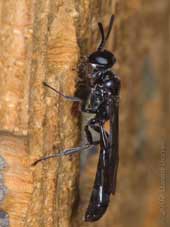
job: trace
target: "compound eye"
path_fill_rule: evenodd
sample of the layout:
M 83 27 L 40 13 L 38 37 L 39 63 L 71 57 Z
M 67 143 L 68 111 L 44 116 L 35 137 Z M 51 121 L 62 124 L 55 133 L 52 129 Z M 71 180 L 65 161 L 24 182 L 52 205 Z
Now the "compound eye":
M 101 57 L 97 57 L 96 60 L 99 64 L 104 65 L 106 65 L 108 62 L 106 58 Z

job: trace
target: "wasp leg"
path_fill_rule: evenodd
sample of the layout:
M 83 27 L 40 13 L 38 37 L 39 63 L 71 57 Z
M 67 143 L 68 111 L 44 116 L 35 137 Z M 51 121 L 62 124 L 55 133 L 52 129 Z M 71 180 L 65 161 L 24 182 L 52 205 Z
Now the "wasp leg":
M 103 125 L 100 125 L 100 130 L 101 138 L 103 145 L 104 148 L 107 149 L 108 149 L 110 144 L 109 143 L 109 138 L 108 134 L 104 129 Z
M 100 129 L 98 125 L 95 124 L 97 123 L 95 118 L 94 118 L 90 120 L 87 124 L 84 129 L 86 134 L 87 139 L 89 144 L 94 144 L 92 145 L 96 144 L 96 145 L 100 143 L 100 141 L 93 141 L 92 133 L 90 132 L 89 127 L 90 127 L 96 131 L 96 132 L 100 134 Z
M 35 161 L 32 165 L 33 166 L 35 166 L 38 162 L 52 158 L 65 156 L 66 155 L 70 155 L 76 153 L 78 153 L 83 150 L 93 148 L 91 147 L 96 146 L 91 144 L 86 144 L 86 145 L 74 148 L 64 150 L 63 152 L 59 153 L 52 154 L 41 158 Z
M 64 95 L 64 94 L 52 87 L 48 84 L 45 82 L 43 82 L 43 85 L 49 88 L 55 92 L 59 95 L 66 99 L 66 100 L 74 102 L 81 102 L 82 100 L 81 99 L 77 97 Z

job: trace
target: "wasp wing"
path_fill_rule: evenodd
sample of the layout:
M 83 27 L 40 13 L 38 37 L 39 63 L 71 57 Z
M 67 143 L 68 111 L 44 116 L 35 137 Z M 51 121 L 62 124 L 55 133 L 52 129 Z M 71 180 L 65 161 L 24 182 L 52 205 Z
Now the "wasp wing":
M 88 207 L 86 211 L 85 217 L 85 221 L 91 221 L 89 222 L 96 221 L 103 216 L 108 206 L 109 202 L 110 193 L 109 186 L 110 181 L 109 178 L 109 162 L 110 164 L 109 155 L 109 138 L 108 134 L 104 131 L 103 127 L 101 125 L 101 130 L 100 134 L 101 139 L 100 140 L 100 151 L 98 164 L 96 174 L 95 180 L 93 188 Z
M 116 189 L 117 175 L 119 160 L 119 96 L 118 91 L 116 95 L 115 94 L 109 105 L 110 119 L 110 133 L 109 138 L 110 146 L 110 150 L 109 155 L 110 153 L 109 162 L 110 160 L 109 167 L 109 182 L 110 192 L 113 194 L 115 194 Z

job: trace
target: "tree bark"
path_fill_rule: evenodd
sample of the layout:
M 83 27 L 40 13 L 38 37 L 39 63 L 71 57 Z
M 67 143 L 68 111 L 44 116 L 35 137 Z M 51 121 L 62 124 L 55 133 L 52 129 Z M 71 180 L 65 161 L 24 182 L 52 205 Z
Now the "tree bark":
M 70 114 L 71 103 L 65 101 L 54 93 L 43 86 L 41 82 L 46 81 L 50 84 L 68 95 L 73 95 L 74 91 L 74 85 L 77 74 L 75 70 L 79 57 L 79 48 L 77 42 L 75 21 L 78 14 L 76 11 L 74 1 L 68 1 L 64 3 L 60 1 L 44 1 L 2 1 L 1 6 L 1 85 L 0 95 L 1 95 L 0 105 L 1 109 L 0 124 L 0 147 L 1 155 L 5 163 L 5 166 L 2 173 L 3 177 L 3 186 L 4 196 L 1 208 L 8 214 L 10 226 L 70 226 L 72 213 L 72 207 L 75 202 L 77 193 L 78 167 L 78 156 L 55 159 L 40 163 L 36 167 L 31 167 L 31 163 L 40 157 L 52 153 L 62 151 L 63 149 L 76 146 L 78 139 L 78 134 L 77 119 L 74 119 Z M 55 151 L 53 148 L 55 144 Z
M 167 26 L 169 22 L 169 4 L 167 0 L 157 1 L 135 0 L 125 1 L 109 0 L 105 1 L 97 0 L 90 1 L 86 0 L 37 0 L 19 1 L 5 0 L 0 3 L 1 28 L 0 39 L 0 77 L 1 81 L 0 96 L 0 226 L 23 227 L 56 227 L 85 226 L 90 225 L 82 220 L 91 192 L 96 169 L 98 156 L 92 156 L 83 172 L 79 183 L 79 155 L 48 160 L 31 167 L 31 163 L 45 155 L 63 151 L 65 148 L 76 147 L 80 141 L 80 120 L 71 114 L 72 104 L 57 95 L 42 85 L 43 80 L 67 95 L 74 95 L 79 59 L 81 55 L 86 55 L 96 50 L 96 45 L 100 37 L 98 31 L 97 22 L 102 21 L 106 30 L 111 14 L 117 15 L 113 30 L 106 48 L 115 52 L 117 63 L 114 69 L 121 78 L 122 83 L 120 105 L 120 165 L 119 169 L 117 195 L 111 198 L 110 206 L 102 219 L 98 222 L 89 224 L 93 226 L 122 227 L 126 226 L 137 227 L 164 226 L 166 221 L 166 207 L 165 182 L 161 181 L 166 173 L 161 174 L 160 163 L 166 163 L 165 156 L 169 146 L 168 136 L 170 131 L 169 117 L 170 111 L 169 105 L 170 95 L 169 91 L 170 81 L 168 74 L 170 70 L 168 63 L 169 59 L 169 34 Z M 161 195 L 162 203 L 158 202 Z

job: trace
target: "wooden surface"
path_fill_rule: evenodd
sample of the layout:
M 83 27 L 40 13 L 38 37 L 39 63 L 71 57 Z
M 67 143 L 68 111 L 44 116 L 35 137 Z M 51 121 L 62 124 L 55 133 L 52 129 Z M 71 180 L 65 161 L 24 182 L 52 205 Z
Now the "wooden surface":
M 156 1 L 137 0 L 103 1 L 72 0 L 64 1 L 57 0 L 19 1 L 6 0 L 0 2 L 0 78 L 1 82 L 0 91 L 0 215 L 0 226 L 8 227 L 8 221 L 11 227 L 68 227 L 72 226 L 121 227 L 127 226 L 134 227 L 167 227 L 166 218 L 166 207 L 168 202 L 166 197 L 165 188 L 168 184 L 165 177 L 168 171 L 167 167 L 170 127 L 169 117 L 170 113 L 170 104 L 169 32 L 168 28 L 170 7 L 168 0 Z M 44 80 L 69 96 L 74 94 L 77 75 L 77 70 L 80 55 L 87 55 L 95 50 L 99 37 L 97 22 L 102 21 L 106 30 L 112 12 L 116 15 L 114 31 L 111 35 L 107 47 L 116 54 L 117 62 L 113 70 L 120 76 L 122 82 L 120 112 L 120 165 L 119 169 L 117 194 L 112 198 L 107 212 L 101 220 L 95 223 L 86 223 L 81 220 L 87 206 L 93 183 L 97 164 L 98 154 L 91 156 L 83 169 L 79 181 L 79 159 L 78 155 L 51 160 L 40 163 L 35 167 L 30 166 L 33 161 L 44 155 L 61 151 L 66 148 L 77 146 L 80 141 L 80 123 L 79 119 L 71 115 L 71 104 L 41 85 Z
M 30 166 L 33 161 L 46 154 L 62 151 L 65 148 L 76 146 L 78 141 L 77 130 L 77 119 L 74 119 L 70 114 L 71 103 L 66 102 L 54 93 L 43 87 L 42 81 L 46 81 L 53 86 L 71 96 L 74 92 L 74 88 L 75 78 L 77 73 L 73 69 L 77 65 L 79 53 L 79 49 L 76 36 L 75 19 L 77 15 L 73 1 L 69 1 L 65 4 L 58 1 L 50 1 L 2 1 L 1 6 L 1 72 L 0 77 L 2 82 L 0 92 L 1 97 L 0 104 L 1 109 L 0 112 L 0 143 L 1 155 L 5 160 L 7 167 L 3 170 L 4 183 L 7 190 L 1 209 L 8 213 L 9 217 L 10 226 L 30 226 L 70 226 L 71 218 L 73 212 L 72 208 L 76 200 L 77 193 L 78 165 L 78 156 L 64 158 L 59 160 L 54 159 L 44 163 L 40 163 L 35 167 Z M 55 144 L 56 150 L 52 150 Z

